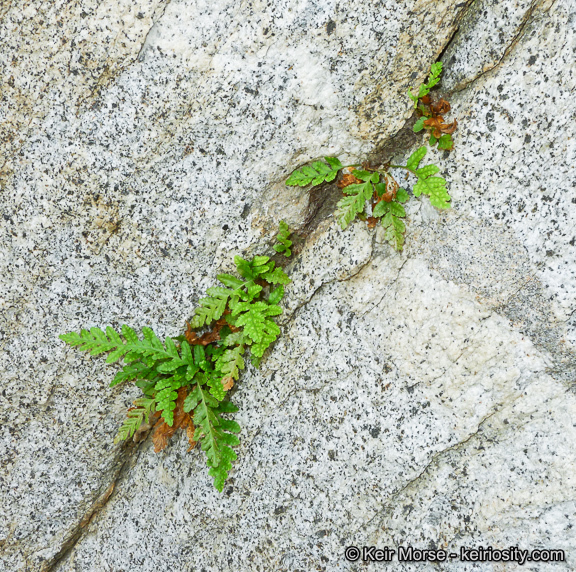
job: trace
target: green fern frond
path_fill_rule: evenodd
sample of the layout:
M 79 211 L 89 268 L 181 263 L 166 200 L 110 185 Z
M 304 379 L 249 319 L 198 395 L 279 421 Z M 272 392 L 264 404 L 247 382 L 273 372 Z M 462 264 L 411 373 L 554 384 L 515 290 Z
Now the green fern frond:
M 279 232 L 276 238 L 278 243 L 273 246 L 274 250 L 279 253 L 283 253 L 287 257 L 291 257 L 291 250 L 292 242 L 293 241 L 289 240 L 290 235 L 290 231 L 288 226 L 285 221 L 280 221 L 279 226 Z
M 221 372 L 223 377 L 231 377 L 237 381 L 239 377 L 239 371 L 245 369 L 245 363 L 242 356 L 245 350 L 244 345 L 241 344 L 231 349 L 227 349 L 220 357 L 216 363 L 216 368 Z
M 415 151 L 408 159 L 406 167 L 409 170 L 415 172 L 419 164 L 427 153 L 427 149 L 424 145 Z
M 349 185 L 342 190 L 347 195 L 337 203 L 338 210 L 335 215 L 342 229 L 346 228 L 356 216 L 364 211 L 365 203 L 373 195 L 373 189 L 371 181 L 363 183 Z
M 418 95 L 414 95 L 410 89 L 408 89 L 408 94 L 410 98 L 414 101 L 414 107 L 416 108 L 418 104 L 418 100 L 423 97 L 427 95 L 431 90 L 440 80 L 440 76 L 442 72 L 443 65 L 442 62 L 435 62 L 431 67 L 428 82 L 421 84 L 419 88 Z
M 382 219 L 382 224 L 385 229 L 385 238 L 391 245 L 394 248 L 398 251 L 402 250 L 404 243 L 404 235 L 406 228 L 404 222 L 390 210 Z M 402 208 L 402 213 L 404 210 L 400 205 L 396 205 Z M 396 203 L 390 203 L 391 205 Z
M 217 415 L 214 410 L 218 405 L 218 400 L 211 395 L 208 391 L 199 384 L 197 384 L 192 391 L 190 395 L 196 393 L 197 404 L 194 410 L 193 422 L 196 428 L 194 436 L 195 441 L 201 440 L 201 446 L 207 456 L 208 462 L 210 466 L 217 466 L 221 459 L 221 445 L 218 438 L 218 433 L 217 429 L 219 422 Z
M 430 203 L 435 207 L 442 209 L 447 209 L 451 207 L 450 202 L 451 198 L 446 189 L 446 182 L 443 177 L 435 177 L 424 178 L 420 178 L 413 188 L 414 196 L 418 197 L 421 193 L 428 195 L 430 198 Z
M 154 413 L 155 409 L 155 398 L 139 398 L 134 401 L 135 408 L 128 411 L 127 413 L 127 417 L 114 440 L 114 443 L 131 438 L 143 423 L 148 423 L 150 415 Z
M 204 374 L 203 375 L 204 379 L 204 383 L 209 387 L 209 391 L 215 399 L 219 401 L 223 400 L 226 394 L 226 390 L 224 389 L 222 381 L 223 377 L 222 373 L 217 370 Z
M 125 365 L 116 375 L 110 385 L 112 387 L 126 381 L 141 379 L 153 379 L 157 374 L 155 367 L 149 367 L 145 364 L 141 362 L 133 362 Z
M 444 133 L 446 134 L 441 135 L 439 139 L 438 140 L 438 149 L 447 150 L 452 150 L 454 146 L 454 142 L 451 134 Z
M 288 284 L 292 281 L 281 268 L 277 267 L 274 270 L 266 272 L 260 275 L 261 278 L 268 282 L 272 284 L 279 284 L 284 285 Z
M 181 379 L 170 377 L 158 381 L 155 387 L 156 391 L 156 406 L 157 410 L 162 412 L 161 414 L 166 423 L 170 426 L 173 426 L 174 416 L 174 411 L 176 408 L 176 401 L 178 397 L 177 390 L 182 386 Z
M 80 349 L 89 351 L 93 356 L 106 352 L 111 352 L 105 362 L 112 363 L 124 357 L 126 362 L 133 362 L 139 360 L 147 362 L 148 368 L 156 360 L 162 361 L 155 368 L 158 372 L 169 373 L 180 367 L 195 366 L 188 354 L 184 351 L 181 358 L 172 339 L 166 337 L 166 348 L 150 328 L 142 328 L 144 340 L 140 340 L 135 332 L 129 327 L 123 324 L 122 333 L 126 341 L 122 340 L 121 336 L 111 328 L 107 328 L 105 333 L 97 327 L 90 330 L 82 330 L 79 335 L 73 332 L 59 336 L 62 340 L 72 345 L 79 345 Z M 115 377 L 112 383 L 114 385 L 126 380 L 136 372 L 140 366 L 135 366 L 134 370 L 123 370 L 120 375 Z M 182 346 L 185 351 L 188 342 L 183 342 Z
M 284 295 L 284 289 L 282 284 L 279 285 L 279 286 L 272 290 L 271 291 L 268 298 L 268 303 L 271 304 L 275 305 L 277 304 L 283 299 Z
M 199 302 L 200 306 L 195 311 L 195 315 L 191 322 L 192 328 L 199 328 L 219 319 L 225 311 L 227 303 L 232 291 L 228 289 L 220 287 L 212 287 L 207 290 L 208 297 L 200 299 Z
M 194 439 L 201 441 L 201 446 L 207 456 L 208 464 L 212 469 L 208 472 L 215 480 L 215 486 L 221 493 L 228 472 L 231 468 L 231 461 L 236 459 L 236 455 L 230 448 L 239 444 L 239 440 L 234 433 L 240 432 L 240 427 L 236 422 L 222 418 L 221 413 L 235 412 L 237 408 L 228 402 L 219 402 L 204 388 L 198 383 L 184 402 L 184 410 L 188 412 L 194 410 L 193 419 L 196 427 Z
M 225 482 L 228 477 L 228 473 L 232 467 L 232 461 L 237 460 L 237 455 L 233 449 L 228 446 L 224 445 L 221 450 L 221 459 L 219 464 L 215 467 L 211 467 L 209 470 L 209 476 L 214 477 L 214 487 L 220 492 L 222 492 L 224 487 Z
M 220 414 L 236 411 L 235 406 L 223 401 L 233 380 L 237 380 L 245 367 L 244 354 L 250 346 L 252 361 L 258 363 L 267 347 L 278 337 L 280 330 L 272 319 L 283 312 L 278 304 L 285 294 L 283 285 L 290 282 L 289 277 L 268 256 L 256 256 L 249 261 L 237 256 L 235 260 L 241 278 L 228 274 L 221 274 L 217 277 L 224 286 L 207 289 L 208 296 L 202 299 L 192 322 L 192 327 L 201 327 L 221 318 L 227 309 L 226 319 L 230 326 L 219 325 L 220 338 L 206 347 L 198 344 L 191 346 L 185 336 L 160 340 L 150 328 L 142 328 L 143 340 L 127 325 L 122 326 L 121 334 L 109 327 L 105 332 L 97 328 L 60 335 L 62 340 L 96 355 L 108 352 L 107 362 L 111 363 L 123 358 L 126 363 L 113 379 L 111 386 L 133 379 L 146 396 L 135 402 L 136 408 L 130 409 L 115 441 L 131 438 L 153 412 L 158 411 L 168 426 L 174 426 L 178 398 L 182 388 L 192 387 L 184 401 L 184 411 L 192 412 L 196 427 L 194 439 L 201 441 L 216 488 L 221 491 L 236 454 L 231 448 L 239 443 L 235 434 L 241 430 L 236 422 L 222 418 Z M 283 245 L 289 250 L 289 230 L 281 226 Z M 262 294 L 269 291 L 267 298 Z
M 344 167 L 337 158 L 331 157 L 324 157 L 328 165 L 319 161 L 313 163 L 293 172 L 285 183 L 289 186 L 306 186 L 311 184 L 315 186 L 325 182 L 330 182 L 336 178 L 338 171 Z

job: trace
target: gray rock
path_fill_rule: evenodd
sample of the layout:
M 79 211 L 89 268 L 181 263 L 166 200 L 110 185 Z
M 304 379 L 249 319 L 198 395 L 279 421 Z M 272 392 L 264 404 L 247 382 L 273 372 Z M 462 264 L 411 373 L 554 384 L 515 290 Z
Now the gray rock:
M 476 2 L 469 8 L 455 1 L 398 3 L 260 2 L 80 3 L 39 9 L 15 3 L 0 9 L 3 147 L 0 296 L 1 464 L 0 570 L 360 570 L 343 558 L 347 545 L 443 547 L 479 546 L 566 549 L 567 562 L 548 566 L 558 571 L 576 568 L 571 522 L 574 517 L 574 345 L 576 341 L 573 219 L 576 201 L 573 93 L 576 2 Z M 182 435 L 157 455 L 149 443 L 112 446 L 112 439 L 137 391 L 134 387 L 107 388 L 116 370 L 59 342 L 58 333 L 96 325 L 152 326 L 159 335 L 178 335 L 217 272 L 229 269 L 233 255 L 268 252 L 280 217 L 301 231 L 282 318 L 283 334 L 257 370 L 249 366 L 234 392 L 242 434 L 234 469 L 222 495 L 213 488 L 201 450 L 189 451 Z M 338 191 L 331 187 L 314 194 L 282 184 L 294 167 L 329 154 L 354 163 L 392 148 L 399 161 L 415 149 L 393 137 L 412 113 L 406 89 L 417 85 L 453 36 L 445 53 L 447 89 L 459 124 L 453 153 L 429 153 L 445 173 L 455 208 L 441 214 L 416 198 L 410 201 L 406 249 L 393 253 L 379 228 L 371 230 L 359 220 L 342 232 L 329 214 Z M 501 569 L 498 564 L 467 565 L 453 561 L 442 564 L 395 564 L 401 570 Z M 548 570 L 547 565 L 527 563 L 525 569 Z

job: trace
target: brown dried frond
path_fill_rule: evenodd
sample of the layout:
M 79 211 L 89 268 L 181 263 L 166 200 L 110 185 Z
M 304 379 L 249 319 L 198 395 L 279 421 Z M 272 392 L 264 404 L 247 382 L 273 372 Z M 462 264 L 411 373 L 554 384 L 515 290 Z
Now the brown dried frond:
M 192 443 L 196 444 L 191 437 L 194 433 L 194 427 L 192 419 L 189 413 L 184 412 L 183 406 L 187 393 L 186 387 L 178 389 L 178 397 L 176 401 L 176 407 L 174 411 L 174 420 L 171 427 L 161 417 L 156 424 L 152 438 L 155 452 L 157 453 L 163 450 L 167 445 L 168 441 L 176 432 L 180 428 L 186 428 L 189 441 L 192 447 Z
M 374 228 L 376 225 L 378 221 L 378 219 L 374 217 L 371 216 L 366 218 L 367 222 L 368 228 Z
M 191 325 L 187 322 L 187 329 L 184 335 L 189 344 L 194 345 L 201 345 L 205 346 L 215 341 L 221 340 L 220 339 L 219 331 L 222 326 L 219 326 L 217 322 L 213 330 L 202 335 L 203 336 L 198 336 L 196 332 L 192 330 Z
M 431 111 L 434 116 L 441 115 L 450 111 L 451 107 L 448 101 L 442 98 L 436 103 L 432 103 L 430 106 Z
M 189 446 L 188 451 L 195 447 L 197 443 L 194 438 L 195 427 L 193 423 L 192 418 L 189 414 L 185 413 L 185 417 L 182 426 L 183 430 L 185 427 L 187 436 L 189 442 Z
M 203 334 L 200 336 L 193 330 L 189 322 L 186 322 L 187 328 L 184 335 L 187 341 L 191 345 L 199 345 L 206 346 L 216 341 L 220 341 L 220 331 L 224 326 L 228 326 L 232 332 L 238 331 L 239 328 L 229 324 L 226 320 L 225 316 L 231 313 L 228 307 L 224 312 L 222 317 L 214 323 L 212 330 Z M 266 286 L 270 285 L 263 280 L 261 285 Z
M 163 450 L 167 445 L 169 438 L 171 438 L 174 433 L 172 429 L 161 417 L 156 424 L 154 428 L 154 432 L 152 438 L 154 446 L 154 451 L 157 453 Z
M 234 384 L 234 380 L 233 377 L 229 376 L 222 378 L 223 389 L 226 391 L 231 390 Z
M 439 115 L 423 121 L 425 126 L 431 128 L 431 132 L 436 138 L 440 137 L 442 133 L 453 134 L 457 127 L 457 121 L 455 120 L 450 124 L 445 123 L 442 116 Z
M 362 183 L 362 181 L 354 176 L 352 173 L 347 173 L 343 175 L 341 180 L 337 183 L 338 188 L 342 189 L 352 184 L 357 184 Z
M 194 439 L 195 428 L 191 420 L 190 419 L 190 423 L 187 425 L 186 430 L 187 436 L 189 443 L 189 445 L 188 452 L 193 449 L 196 445 L 198 443 Z
M 380 197 L 376 197 L 376 204 L 381 201 L 390 202 L 396 198 L 399 186 L 393 177 L 387 174 L 383 177 L 383 181 L 386 186 L 386 192 Z

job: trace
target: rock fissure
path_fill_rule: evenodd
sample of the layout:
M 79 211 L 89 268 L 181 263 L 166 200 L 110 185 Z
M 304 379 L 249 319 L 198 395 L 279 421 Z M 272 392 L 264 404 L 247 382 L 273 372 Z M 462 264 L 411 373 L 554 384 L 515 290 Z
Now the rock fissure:
M 377 518 L 387 512 L 393 506 L 388 502 L 399 497 L 402 493 L 415 485 L 428 473 L 433 466 L 437 465 L 438 461 L 444 456 L 449 453 L 461 449 L 482 431 L 483 425 L 499 411 L 497 405 L 492 412 L 484 417 L 479 423 L 476 430 L 465 438 L 465 439 L 434 454 L 432 458 L 419 473 L 417 476 L 410 480 L 388 496 L 386 500 L 386 504 L 372 516 L 369 520 L 364 523 L 356 530 L 351 534 L 354 536 L 371 524 Z
M 111 498 L 117 485 L 129 468 L 133 461 L 137 459 L 141 442 L 130 447 L 128 454 L 119 465 L 108 487 L 97 499 L 91 506 L 80 521 L 68 535 L 67 539 L 63 541 L 59 551 L 42 566 L 41 572 L 51 572 L 57 569 L 58 564 L 65 559 L 83 537 L 87 526 L 95 520 Z

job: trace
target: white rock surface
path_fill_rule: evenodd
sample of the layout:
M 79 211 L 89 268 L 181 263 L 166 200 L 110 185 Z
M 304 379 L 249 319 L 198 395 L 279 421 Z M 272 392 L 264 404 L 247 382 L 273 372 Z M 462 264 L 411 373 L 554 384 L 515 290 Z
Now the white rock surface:
M 171 1 L 34 6 L 16 1 L 0 9 L 2 154 L 0 250 L 1 571 L 216 570 L 351 570 L 365 567 L 344 560 L 347 545 L 443 547 L 478 546 L 566 549 L 567 562 L 551 565 L 528 563 L 522 569 L 567 571 L 576 568 L 574 473 L 576 462 L 574 375 L 576 156 L 573 106 L 576 2 L 477 1 L 470 7 L 452 0 L 371 3 L 286 0 L 280 3 Z M 308 193 L 282 185 L 290 170 L 326 153 L 361 161 L 394 135 L 411 113 L 405 89 L 421 80 L 460 24 L 460 30 L 446 50 L 446 87 L 460 90 L 449 97 L 459 122 L 454 153 L 433 154 L 448 180 L 455 208 L 440 215 L 424 202 L 410 201 L 406 252 L 392 253 L 381 233 L 358 221 L 343 233 L 330 217 L 313 225 L 292 266 L 282 336 L 257 371 L 249 367 L 235 394 L 242 430 L 239 457 L 223 495 L 213 489 L 201 450 L 187 453 L 183 437 L 155 456 L 149 442 L 127 448 L 110 444 L 135 388 L 106 388 L 114 369 L 61 344 L 57 334 L 93 325 L 151 325 L 159 335 L 178 335 L 200 296 L 235 254 L 266 251 L 280 215 L 297 227 L 310 215 Z M 513 570 L 512 565 L 447 563 L 394 565 L 401 570 Z M 399 157 L 412 151 L 403 144 L 394 151 Z

